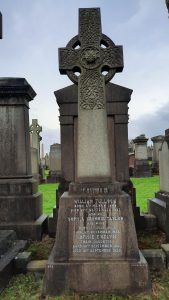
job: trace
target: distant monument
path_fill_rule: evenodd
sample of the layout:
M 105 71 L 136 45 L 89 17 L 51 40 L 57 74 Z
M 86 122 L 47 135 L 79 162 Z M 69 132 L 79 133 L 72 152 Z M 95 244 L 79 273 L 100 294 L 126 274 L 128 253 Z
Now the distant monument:
M 155 193 L 155 197 L 151 199 L 149 199 L 149 211 L 150 213 L 155 215 L 157 219 L 157 223 L 158 227 L 166 233 L 166 238 L 168 243 L 169 241 L 169 129 L 165 129 L 165 135 L 163 140 L 161 148 L 159 151 L 159 165 L 160 185 L 160 189 L 159 191 Z
M 155 136 L 151 138 L 151 139 L 153 143 L 153 151 L 152 164 L 152 168 L 153 174 L 159 174 L 159 150 L 161 149 L 162 143 L 164 139 L 164 136 L 162 135 L 157 135 L 159 136 Z
M 60 202 L 55 244 L 46 266 L 43 294 L 57 295 L 73 291 L 81 293 L 115 293 L 124 294 L 143 291 L 150 288 L 150 281 L 147 263 L 139 251 L 135 229 L 130 196 L 121 190 L 121 184 L 115 180 L 115 175 L 111 158 L 109 135 L 109 127 L 114 126 L 113 119 L 108 126 L 105 89 L 105 85 L 117 72 L 121 72 L 123 68 L 123 54 L 121 46 L 117 46 L 106 36 L 102 34 L 100 12 L 99 8 L 79 9 L 79 35 L 75 36 L 67 45 L 67 47 L 59 49 L 59 57 L 60 73 L 68 75 L 70 79 L 78 85 L 78 106 L 77 139 L 75 167 L 75 182 L 70 182 L 69 191 L 64 193 L 60 198 Z M 113 150 L 118 140 L 112 136 Z M 123 149 L 119 149 L 121 155 L 123 155 Z M 76 74 L 77 70 L 80 74 L 78 78 Z M 107 71 L 105 77 L 103 71 Z
M 144 134 L 140 134 L 142 135 L 136 137 L 133 141 L 135 145 L 135 154 L 134 173 L 134 177 L 151 177 L 152 175 L 151 167 L 150 166 L 148 160 L 148 154 L 147 143 L 148 139 Z
M 52 183 L 59 182 L 59 181 L 61 177 L 61 145 L 58 143 L 56 143 L 50 146 L 49 161 L 49 170 L 50 168 L 49 175 L 47 177 L 47 182 Z

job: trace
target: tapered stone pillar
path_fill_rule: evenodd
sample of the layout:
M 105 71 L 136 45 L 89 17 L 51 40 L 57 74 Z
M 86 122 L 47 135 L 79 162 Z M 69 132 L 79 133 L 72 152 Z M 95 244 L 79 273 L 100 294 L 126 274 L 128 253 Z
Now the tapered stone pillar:
M 42 234 L 46 224 L 47 216 L 42 214 L 42 196 L 38 191 L 37 181 L 32 178 L 30 154 L 29 121 L 29 102 L 35 97 L 36 93 L 24 78 L 0 78 L 0 229 L 12 229 L 16 231 L 18 238 L 25 239 L 41 239 Z

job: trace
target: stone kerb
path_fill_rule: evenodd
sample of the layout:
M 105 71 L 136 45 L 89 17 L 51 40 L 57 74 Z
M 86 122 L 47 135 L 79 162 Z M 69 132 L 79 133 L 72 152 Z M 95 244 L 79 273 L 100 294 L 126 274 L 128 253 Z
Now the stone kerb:
M 0 229 L 11 229 L 16 231 L 18 238 L 29 239 L 40 239 L 43 231 L 43 226 L 45 226 L 46 216 L 42 214 L 42 195 L 38 192 L 37 183 L 32 177 L 31 167 L 30 148 L 29 125 L 29 102 L 35 97 L 36 93 L 24 78 L 1 78 L 0 81 L 0 154 L 1 165 L 0 172 Z

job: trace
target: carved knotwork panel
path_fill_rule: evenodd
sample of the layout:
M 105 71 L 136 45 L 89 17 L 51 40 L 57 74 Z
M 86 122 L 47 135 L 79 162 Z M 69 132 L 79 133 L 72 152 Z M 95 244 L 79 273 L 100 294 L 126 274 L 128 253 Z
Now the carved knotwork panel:
M 103 109 L 105 108 L 104 91 L 104 82 L 103 78 L 100 73 L 96 70 L 89 70 L 91 71 L 87 71 L 82 75 L 81 76 L 79 80 L 80 98 L 80 108 L 83 109 L 89 110 L 98 109 Z
M 88 45 L 99 46 L 101 34 L 101 24 L 100 9 L 96 8 L 97 9 L 89 9 L 91 10 L 84 9 L 80 9 L 79 12 L 79 37 L 82 44 L 83 42 L 83 46 Z

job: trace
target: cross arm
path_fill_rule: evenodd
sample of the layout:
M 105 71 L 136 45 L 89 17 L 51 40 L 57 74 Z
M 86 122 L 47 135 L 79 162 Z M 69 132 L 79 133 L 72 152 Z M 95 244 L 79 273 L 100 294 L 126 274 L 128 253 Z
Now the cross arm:
M 79 50 L 77 50 L 69 48 L 59 48 L 59 70 L 61 74 L 66 74 L 67 71 L 70 71 L 76 68 L 77 67 L 79 67 Z
M 122 72 L 124 66 L 123 59 L 123 47 L 121 46 L 113 46 L 115 47 L 105 48 L 107 49 L 102 49 L 103 61 L 103 66 L 107 66 L 111 69 L 116 69 L 116 72 Z

